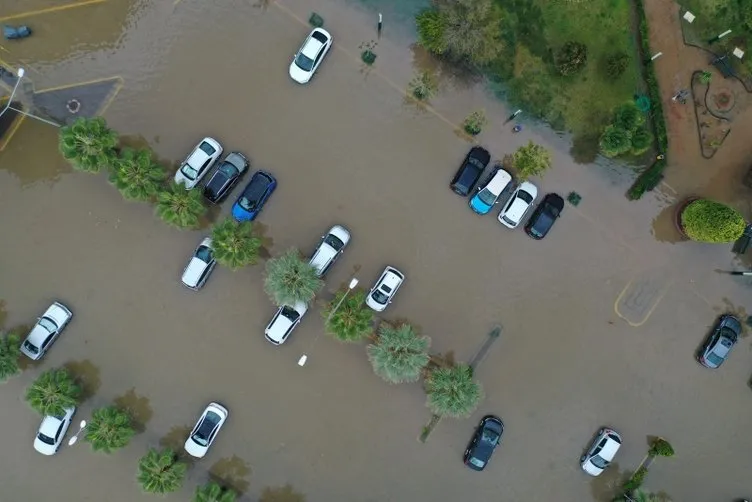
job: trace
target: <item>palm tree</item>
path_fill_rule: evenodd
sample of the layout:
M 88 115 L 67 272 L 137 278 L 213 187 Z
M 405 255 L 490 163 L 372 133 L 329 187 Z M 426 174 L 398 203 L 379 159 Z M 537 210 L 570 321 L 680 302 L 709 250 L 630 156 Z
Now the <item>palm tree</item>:
M 268 261 L 266 265 L 266 275 L 264 286 L 266 292 L 277 305 L 287 304 L 292 305 L 298 302 L 309 303 L 323 286 L 323 282 L 318 276 L 315 269 L 308 262 L 303 260 L 298 250 L 293 248 L 283 254 Z
M 171 182 L 169 186 L 158 193 L 157 200 L 156 213 L 168 224 L 180 228 L 195 228 L 199 223 L 199 219 L 206 213 L 207 209 L 203 202 L 201 194 L 199 190 L 186 190 L 183 185 Z
M 70 373 L 64 368 L 58 368 L 49 370 L 41 374 L 27 390 L 26 395 L 26 400 L 33 409 L 43 415 L 61 416 L 65 413 L 65 409 L 76 405 L 82 390 L 75 382 Z
M 113 406 L 107 406 L 93 411 L 93 417 L 86 429 L 85 439 L 91 443 L 92 448 L 96 451 L 102 451 L 106 453 L 110 453 L 115 450 L 126 446 L 129 442 L 135 431 L 131 424 L 131 418 L 128 413 Z
M 149 493 L 164 494 L 176 491 L 182 486 L 187 469 L 187 465 L 183 462 L 178 461 L 177 455 L 172 449 L 166 448 L 160 451 L 155 448 L 150 448 L 147 454 L 139 460 L 137 479 L 144 491 Z
M 239 222 L 229 217 L 214 227 L 212 233 L 212 245 L 214 252 L 214 256 L 218 263 L 234 270 L 247 265 L 256 264 L 261 246 L 261 239 L 254 235 L 252 221 Z
M 428 396 L 427 404 L 433 413 L 440 416 L 463 417 L 470 415 L 477 407 L 483 396 L 481 385 L 472 379 L 472 369 L 467 364 L 460 364 L 449 368 L 439 368 L 432 370 L 426 378 L 425 385 Z
M 109 179 L 127 200 L 147 201 L 157 195 L 165 178 L 165 173 L 163 168 L 153 160 L 151 151 L 147 149 L 140 149 L 124 148 L 120 156 L 115 162 Z
M 660 502 L 662 499 L 657 495 L 649 493 L 641 489 L 636 489 L 631 493 L 630 498 L 635 502 Z
M 340 341 L 349 342 L 359 341 L 373 333 L 373 311 L 364 304 L 366 293 L 360 290 L 355 291 L 350 294 L 342 302 L 342 297 L 347 294 L 347 290 L 337 293 L 331 303 L 324 309 L 323 314 L 325 318 L 325 330 Z M 335 312 L 331 311 L 339 305 Z
M 93 173 L 99 172 L 102 167 L 108 168 L 112 165 L 116 155 L 115 150 L 118 144 L 118 136 L 116 132 L 108 128 L 105 120 L 101 116 L 92 118 L 78 118 L 72 125 L 61 127 L 59 135 L 59 149 L 63 157 L 71 163 L 75 169 Z
M 375 373 L 389 383 L 415 382 L 420 378 L 422 369 L 428 364 L 430 359 L 428 348 L 430 344 L 430 338 L 423 336 L 419 336 L 411 325 L 405 323 L 395 327 L 387 323 L 382 323 L 379 328 L 379 335 L 377 341 L 367 346 L 367 353 Z
M 0 335 L 0 382 L 4 382 L 13 376 L 17 375 L 20 371 L 18 360 L 20 356 L 20 336 L 16 333 L 11 332 L 4 336 Z
M 193 501 L 196 502 L 235 502 L 237 495 L 232 489 L 222 487 L 218 482 L 210 481 L 204 485 L 196 487 L 196 489 Z

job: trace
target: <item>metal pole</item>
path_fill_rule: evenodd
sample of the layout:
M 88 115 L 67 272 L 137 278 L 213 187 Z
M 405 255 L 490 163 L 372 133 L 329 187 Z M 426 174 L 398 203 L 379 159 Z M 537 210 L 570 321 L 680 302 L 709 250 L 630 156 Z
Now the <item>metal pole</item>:
M 53 121 L 49 120 L 43 118 L 16 108 L 9 106 L 8 108 L 21 114 L 32 118 L 38 120 L 42 122 L 59 128 L 63 126 Z
M 74 445 L 77 441 L 78 437 L 85 428 L 86 428 L 87 424 L 86 420 L 82 420 L 79 425 L 79 430 L 69 439 L 68 444 L 70 446 Z
M 9 109 L 12 102 L 13 98 L 22 79 L 26 71 L 22 68 L 19 68 L 18 71 L 16 82 L 13 88 L 7 103 L 3 109 L 0 113 L 0 117 Z

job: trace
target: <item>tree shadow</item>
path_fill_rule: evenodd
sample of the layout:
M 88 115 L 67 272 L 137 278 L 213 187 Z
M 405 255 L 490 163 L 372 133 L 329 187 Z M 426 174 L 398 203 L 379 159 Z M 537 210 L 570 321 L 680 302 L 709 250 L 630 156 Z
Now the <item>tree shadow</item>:
M 620 470 L 618 463 L 615 462 L 600 475 L 592 479 L 590 483 L 591 492 L 594 500 L 598 502 L 609 502 L 619 495 L 623 492 L 622 485 L 629 479 L 630 474 L 624 471 Z
M 250 484 L 248 478 L 251 473 L 251 469 L 248 462 L 235 455 L 231 457 L 220 459 L 209 470 L 209 475 L 211 479 L 223 486 L 231 489 L 240 495 L 244 493 L 248 490 Z
M 424 48 L 419 43 L 415 43 L 410 46 L 412 57 L 412 65 L 417 73 L 427 72 L 435 77 L 439 87 L 438 93 L 448 88 L 452 89 L 461 90 L 467 89 L 483 82 L 483 76 L 472 68 L 468 66 L 448 61 L 432 54 Z
M 64 364 L 64 368 L 68 370 L 82 390 L 81 397 L 81 401 L 85 401 L 94 396 L 101 386 L 100 372 L 99 368 L 94 365 L 88 360 L 71 361 Z
M 175 426 L 164 436 L 158 441 L 161 448 L 170 448 L 178 454 L 183 450 L 183 446 L 192 429 L 192 427 L 181 425 L 179 426 Z
M 115 398 L 114 402 L 117 407 L 130 415 L 134 429 L 139 433 L 143 433 L 146 429 L 146 425 L 153 415 L 153 410 L 147 397 L 136 394 L 135 388 L 132 388 L 123 395 Z
M 4 328 L 7 317 L 7 312 L 6 303 L 4 300 L 0 300 L 0 330 L 3 330 Z
M 259 502 L 305 502 L 305 497 L 302 493 L 296 492 L 290 484 L 288 484 L 281 487 L 268 487 L 263 490 L 259 499 Z
M 274 241 L 272 237 L 268 235 L 269 226 L 258 222 L 253 222 L 253 234 L 261 240 L 261 246 L 259 250 L 259 258 L 266 260 L 270 259 L 272 255 L 271 251 L 274 245 Z

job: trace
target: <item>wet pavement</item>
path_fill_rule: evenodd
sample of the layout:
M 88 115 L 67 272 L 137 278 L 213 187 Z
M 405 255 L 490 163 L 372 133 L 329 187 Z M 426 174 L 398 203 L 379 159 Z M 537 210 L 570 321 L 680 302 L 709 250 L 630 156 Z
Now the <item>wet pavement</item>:
M 716 316 L 728 310 L 745 315 L 751 284 L 722 273 L 735 265 L 729 248 L 655 239 L 651 223 L 674 202 L 658 192 L 632 204 L 623 197 L 632 177 L 612 165 L 575 165 L 564 138 L 531 127 L 514 136 L 504 122 L 510 113 L 481 87 L 450 81 L 428 107 L 416 107 L 403 94 L 418 59 L 410 48 L 409 30 L 384 30 L 374 68 L 364 68 L 358 57 L 358 44 L 376 38 L 373 12 L 351 3 L 284 0 L 259 8 L 238 0 L 210 6 L 196 0 L 128 5 L 126 20 L 101 32 L 123 32 L 116 49 L 105 36 L 101 48 L 69 53 L 61 61 L 43 58 L 32 66 L 39 89 L 120 75 L 124 84 L 105 116 L 122 134 L 144 137 L 162 159 L 178 160 L 202 136 L 211 135 L 279 178 L 279 187 L 260 219 L 273 254 L 295 245 L 308 253 L 324 230 L 339 222 L 352 230 L 353 242 L 327 278 L 323 299 L 355 275 L 368 287 L 387 263 L 406 271 L 407 281 L 383 318 L 408 318 L 432 339 L 432 350 L 470 360 L 496 324 L 505 328 L 476 373 L 488 396 L 471 420 L 443 420 L 424 445 L 415 440 L 430 417 L 420 385 L 387 386 L 373 374 L 362 346 L 339 344 L 322 335 L 320 308 L 314 309 L 282 348 L 266 344 L 261 331 L 275 310 L 262 290 L 262 264 L 235 272 L 219 269 L 199 294 L 180 288 L 178 275 L 203 233 L 174 231 L 156 219 L 149 205 L 125 202 L 104 176 L 76 175 L 56 154 L 56 130 L 28 119 L 0 158 L 0 231 L 5 236 L 0 291 L 7 326 L 27 324 L 55 298 L 68 303 L 77 316 L 43 362 L 0 388 L 0 420 L 8 425 L 0 468 L 5 493 L 22 493 L 30 500 L 148 500 L 134 480 L 137 461 L 150 445 L 179 445 L 205 404 L 216 399 L 229 407 L 231 416 L 207 458 L 193 463 L 184 489 L 169 499 L 182 500 L 210 476 L 227 480 L 253 500 L 515 500 L 610 500 L 614 483 L 638 465 L 647 450 L 647 436 L 663 435 L 675 446 L 677 457 L 655 462 L 646 486 L 686 501 L 730 500 L 750 492 L 747 458 L 752 442 L 746 431 L 752 407 L 749 337 L 744 339 L 721 371 L 707 372 L 691 359 Z M 530 139 L 552 148 L 555 167 L 538 183 L 542 191 L 577 192 L 584 198 L 577 208 L 568 205 L 552 233 L 540 243 L 500 226 L 493 216 L 478 217 L 446 186 L 470 145 L 455 129 L 467 113 L 483 106 L 491 121 L 479 139 L 499 159 Z M 87 397 L 77 418 L 88 418 L 93 408 L 114 402 L 132 409 L 142 431 L 125 450 L 106 457 L 92 453 L 85 443 L 63 449 L 53 459 L 41 458 L 30 446 L 39 420 L 23 401 L 24 389 L 42 369 L 66 365 L 86 380 Z M 305 21 L 313 10 L 323 16 L 336 45 L 309 86 L 299 87 L 286 77 L 290 58 L 307 33 Z M 462 467 L 461 454 L 478 418 L 487 413 L 498 413 L 507 425 L 501 447 L 486 472 L 478 474 Z M 617 428 L 627 440 L 611 472 L 593 481 L 580 471 L 577 461 L 591 435 L 603 424 Z M 304 351 L 310 357 L 304 369 L 295 364 Z M 44 482 L 29 475 L 45 468 Z M 85 470 L 87 483 L 73 481 Z

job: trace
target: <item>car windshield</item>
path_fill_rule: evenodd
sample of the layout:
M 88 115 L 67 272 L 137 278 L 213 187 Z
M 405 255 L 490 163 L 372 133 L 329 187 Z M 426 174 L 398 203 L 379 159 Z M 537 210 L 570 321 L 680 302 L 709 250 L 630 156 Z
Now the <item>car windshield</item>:
M 485 466 L 486 462 L 480 459 L 475 457 L 471 457 L 469 460 L 470 463 L 477 467 L 482 468 Z
M 485 442 L 492 444 L 496 443 L 499 437 L 499 436 L 495 431 L 489 430 L 488 429 L 483 431 L 481 439 Z
M 514 221 L 509 218 L 505 215 L 504 214 L 503 219 L 504 221 L 510 225 L 516 225 L 517 222 Z
M 54 439 L 49 437 L 42 433 L 38 433 L 38 439 L 44 443 L 50 445 L 54 445 Z
M 219 415 L 211 411 L 209 411 L 196 432 L 193 437 L 194 441 L 201 446 L 207 446 L 211 433 L 220 419 Z
M 295 60 L 295 64 L 301 69 L 308 72 L 312 70 L 314 61 L 306 56 L 301 51 L 297 56 Z
M 239 201 L 239 205 L 244 209 L 248 211 L 252 211 L 256 209 L 258 202 L 257 200 L 253 200 L 248 198 L 249 197 L 242 196 Z
M 197 170 L 187 163 L 185 163 L 181 169 L 181 171 L 185 177 L 192 181 L 195 180 L 196 177 L 198 173 Z
M 529 204 L 533 201 L 533 197 L 528 193 L 523 190 L 521 190 L 520 192 L 519 190 L 517 197 L 525 202 Z
M 221 165 L 218 171 L 227 178 L 230 178 L 234 176 L 239 173 L 238 169 L 230 163 L 226 162 Z
M 324 240 L 324 242 L 331 246 L 334 250 L 339 251 L 344 247 L 344 242 L 334 235 L 329 233 Z
M 491 192 L 488 188 L 484 188 L 481 192 L 478 193 L 478 198 L 484 205 L 490 206 L 494 204 L 497 198 L 497 196 Z
M 292 308 L 288 306 L 284 306 L 281 311 L 281 315 L 288 319 L 292 322 L 294 322 L 300 317 L 299 313 Z
M 609 462 L 598 455 L 594 455 L 590 460 L 592 464 L 601 469 L 605 469 L 609 464 Z
M 721 338 L 725 338 L 731 340 L 735 339 L 736 337 L 736 333 L 731 329 L 727 327 L 723 327 L 722 329 L 721 327 L 720 334 Z
M 58 327 L 55 322 L 50 319 L 46 317 L 42 317 L 39 321 L 38 324 L 49 332 L 54 332 Z
M 199 148 L 201 150 L 209 156 L 213 156 L 216 151 L 217 150 L 213 147 L 207 142 L 202 142 Z
M 478 169 L 482 171 L 484 167 L 483 163 L 479 160 L 473 157 L 472 157 L 468 159 L 468 164 L 473 166 Z
M 38 347 L 37 347 L 27 340 L 23 343 L 24 348 L 28 350 L 29 352 L 33 354 L 37 354 L 39 351 Z
M 389 296 L 383 292 L 380 289 L 373 292 L 372 296 L 373 300 L 379 304 L 384 305 L 388 300 Z
M 196 253 L 196 257 L 201 260 L 208 263 L 212 260 L 212 249 L 206 246 L 199 246 L 199 247 Z
M 711 363 L 717 366 L 723 363 L 724 359 L 713 352 L 709 352 L 711 353 L 708 353 L 707 358 Z

